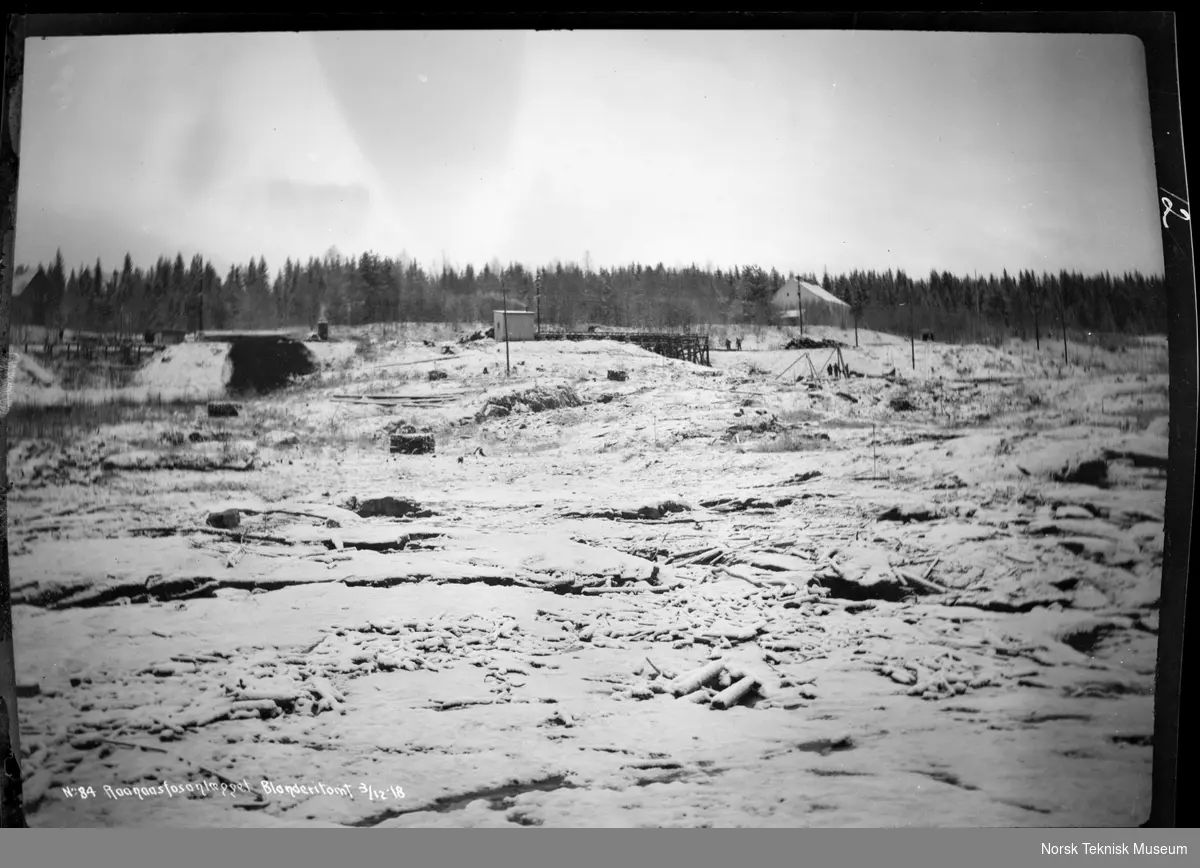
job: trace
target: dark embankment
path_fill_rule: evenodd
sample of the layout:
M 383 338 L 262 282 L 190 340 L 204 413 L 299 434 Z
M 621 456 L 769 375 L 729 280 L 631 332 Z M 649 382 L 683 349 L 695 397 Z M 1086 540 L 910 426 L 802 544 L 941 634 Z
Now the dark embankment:
M 233 339 L 229 357 L 232 368 L 228 386 L 232 392 L 266 392 L 283 387 L 297 378 L 317 371 L 317 362 L 310 350 L 301 342 L 286 336 L 268 335 L 243 335 Z

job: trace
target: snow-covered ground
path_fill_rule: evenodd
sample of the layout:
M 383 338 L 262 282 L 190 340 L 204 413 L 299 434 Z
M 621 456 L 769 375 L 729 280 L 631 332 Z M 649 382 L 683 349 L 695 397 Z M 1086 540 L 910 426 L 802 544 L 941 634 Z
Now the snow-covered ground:
M 808 336 L 841 340 L 851 379 L 812 378 L 832 350 L 782 350 L 785 334 L 749 335 L 741 352 L 714 351 L 708 369 L 611 341 L 511 343 L 485 341 L 457 344 L 447 330 L 383 334 L 316 346 L 322 370 L 292 388 L 243 401 L 238 418 L 208 420 L 201 406 L 141 414 L 62 438 L 9 440 L 9 524 L 24 765 L 32 826 L 1131 826 L 1148 816 L 1168 409 L 1165 341 L 1122 353 L 1072 345 L 1070 367 L 1052 342 L 997 348 L 918 344 L 915 373 L 907 339 L 818 327 Z M 135 387 L 153 393 L 220 394 L 224 384 L 221 344 L 175 346 L 148 363 Z M 435 435 L 434 455 L 389 454 L 389 433 L 401 424 Z M 16 400 L 55 388 L 34 374 L 11 382 Z M 192 794 L 125 790 L 192 782 Z M 537 410 L 546 395 L 577 398 Z

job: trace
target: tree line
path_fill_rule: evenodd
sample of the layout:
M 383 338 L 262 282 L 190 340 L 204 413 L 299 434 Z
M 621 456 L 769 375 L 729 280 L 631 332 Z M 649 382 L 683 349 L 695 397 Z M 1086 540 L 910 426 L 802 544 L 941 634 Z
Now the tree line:
M 607 269 L 560 262 L 532 269 L 520 263 L 425 267 L 404 255 L 393 259 L 370 253 L 348 258 L 333 250 L 303 262 L 288 260 L 273 275 L 262 257 L 219 273 L 203 256 L 160 258 L 149 268 L 136 267 L 127 254 L 121 268 L 106 272 L 101 263 L 66 270 L 61 251 L 49 265 L 40 265 L 30 296 L 13 305 L 13 323 L 131 334 L 167 329 L 206 330 L 314 327 L 320 319 L 339 326 L 383 322 L 486 322 L 506 301 L 510 309 L 538 310 L 542 328 L 576 328 L 591 324 L 650 329 L 686 329 L 711 325 L 768 325 L 780 322 L 782 310 L 771 301 L 790 278 L 821 286 L 847 306 L 805 307 L 802 323 L 862 327 L 886 331 L 933 330 L 941 340 L 1040 335 L 1060 329 L 1139 334 L 1166 331 L 1166 296 L 1162 278 L 1138 273 L 1085 275 L 1072 272 L 961 276 L 943 272 L 913 277 L 900 270 L 788 274 L 754 265 L 731 268 L 647 266 L 636 264 Z

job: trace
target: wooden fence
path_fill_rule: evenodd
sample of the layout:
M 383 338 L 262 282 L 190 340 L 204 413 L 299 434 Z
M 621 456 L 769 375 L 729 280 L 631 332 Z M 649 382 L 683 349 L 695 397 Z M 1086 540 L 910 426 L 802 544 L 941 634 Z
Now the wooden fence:
M 117 343 L 113 342 L 65 341 L 43 343 L 26 342 L 23 349 L 26 354 L 36 353 L 46 357 L 51 357 L 61 352 L 65 354 L 67 359 L 93 360 L 97 358 L 110 359 L 129 365 L 140 365 L 144 357 L 148 357 L 161 350 L 162 346 L 148 345 L 138 342 Z

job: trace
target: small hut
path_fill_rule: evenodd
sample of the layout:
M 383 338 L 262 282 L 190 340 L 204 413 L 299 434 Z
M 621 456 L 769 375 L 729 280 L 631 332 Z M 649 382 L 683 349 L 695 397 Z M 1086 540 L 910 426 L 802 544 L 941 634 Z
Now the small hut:
M 506 337 L 510 341 L 535 340 L 535 313 L 530 311 L 502 310 L 494 310 L 494 335 L 496 341 L 504 341 Z

